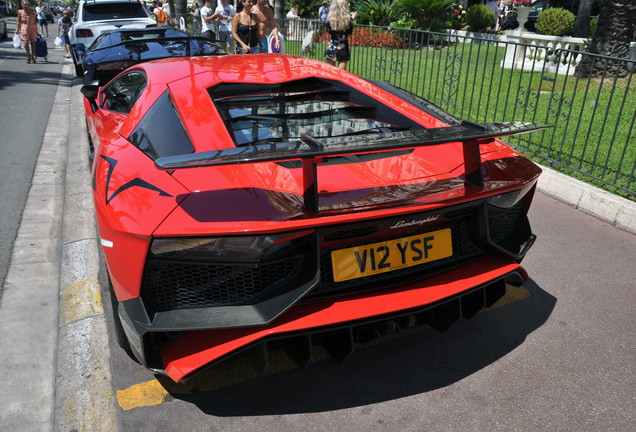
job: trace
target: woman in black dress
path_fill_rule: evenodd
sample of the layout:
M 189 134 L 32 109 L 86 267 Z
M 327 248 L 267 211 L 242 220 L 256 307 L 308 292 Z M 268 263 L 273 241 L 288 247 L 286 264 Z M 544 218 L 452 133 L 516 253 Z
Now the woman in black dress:
M 348 61 L 350 60 L 350 55 L 348 37 L 352 34 L 353 24 L 353 20 L 357 17 L 357 12 L 351 14 L 347 0 L 333 0 L 327 18 L 327 30 L 330 34 L 330 38 L 324 56 L 328 64 L 335 65 L 338 61 L 338 67 L 343 70 L 347 70 Z
M 259 20 L 256 14 L 251 13 L 255 0 L 242 0 L 242 4 L 243 8 L 235 15 L 232 21 L 232 36 L 237 43 L 236 54 L 247 53 L 260 53 L 260 38 L 258 32 L 258 26 Z

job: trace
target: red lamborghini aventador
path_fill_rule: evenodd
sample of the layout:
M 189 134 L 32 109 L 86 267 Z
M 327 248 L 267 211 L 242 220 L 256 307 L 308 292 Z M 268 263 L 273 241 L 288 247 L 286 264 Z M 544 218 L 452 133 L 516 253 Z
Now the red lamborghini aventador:
M 358 343 L 424 323 L 443 331 L 459 318 L 469 318 L 504 295 L 507 284 L 520 285 L 529 277 L 519 263 L 534 241 L 527 214 L 541 169 L 497 138 L 543 128 L 533 123 L 501 123 L 479 124 L 461 122 L 428 101 L 385 83 L 369 81 L 320 62 L 300 57 L 267 54 L 261 55 L 163 59 L 131 67 L 102 88 L 87 83 L 83 88 L 89 135 L 94 147 L 92 181 L 98 227 L 113 292 L 118 341 L 145 366 L 181 382 L 203 368 L 234 355 L 251 351 L 264 371 L 271 347 L 284 347 L 300 367 L 312 361 L 312 346 L 321 345 L 340 362 L 350 355 Z

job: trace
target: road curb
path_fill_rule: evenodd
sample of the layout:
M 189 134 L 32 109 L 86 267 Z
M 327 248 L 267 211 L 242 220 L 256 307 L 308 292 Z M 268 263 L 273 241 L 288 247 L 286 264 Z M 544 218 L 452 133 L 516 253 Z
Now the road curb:
M 92 431 L 117 431 L 117 418 L 111 378 L 109 343 L 99 280 L 100 256 L 96 232 L 94 210 L 92 205 L 87 138 L 83 129 L 77 130 L 77 125 L 84 125 L 83 97 L 77 87 L 73 64 L 68 59 L 64 65 L 61 78 L 70 88 L 70 111 L 66 121 L 69 131 L 67 151 L 65 191 L 62 224 L 62 241 L 60 265 L 58 344 L 55 407 L 55 430 Z
M 542 166 L 543 172 L 539 179 L 538 190 L 544 194 L 563 202 L 582 212 L 586 213 L 625 231 L 636 234 L 636 202 L 617 196 L 588 184 L 575 179 L 546 167 Z

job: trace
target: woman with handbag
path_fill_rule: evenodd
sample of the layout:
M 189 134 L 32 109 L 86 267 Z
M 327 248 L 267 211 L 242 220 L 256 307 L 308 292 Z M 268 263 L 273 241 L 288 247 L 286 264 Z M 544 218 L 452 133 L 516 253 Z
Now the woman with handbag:
M 232 37 L 237 43 L 236 54 L 251 53 L 260 53 L 260 39 L 258 29 L 259 20 L 256 14 L 251 13 L 255 0 L 242 0 L 242 8 L 234 17 L 232 21 Z
M 37 20 L 35 11 L 31 11 L 29 1 L 23 1 L 23 9 L 18 11 L 18 22 L 15 34 L 20 34 L 20 37 L 24 44 L 28 59 L 27 58 L 27 63 L 36 63 L 35 52 L 35 41 L 38 36 L 37 29 Z
M 338 67 L 343 70 L 347 70 L 347 66 L 350 59 L 350 54 L 348 38 L 352 33 L 353 27 L 353 21 L 357 16 L 357 12 L 350 13 L 348 2 L 347 0 L 334 0 L 328 13 L 326 29 L 330 36 L 324 56 L 326 62 L 334 66 L 338 61 Z

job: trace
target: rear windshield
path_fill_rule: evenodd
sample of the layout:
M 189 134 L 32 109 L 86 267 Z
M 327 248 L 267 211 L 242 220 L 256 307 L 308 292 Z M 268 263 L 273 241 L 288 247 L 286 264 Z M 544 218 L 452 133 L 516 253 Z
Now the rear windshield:
M 367 95 L 339 82 L 311 78 L 274 85 L 248 84 L 233 84 L 225 83 L 210 89 L 209 92 L 229 132 L 237 146 L 298 140 L 305 136 L 317 138 L 353 135 L 367 132 L 385 132 L 408 129 L 422 129 L 421 125 Z
M 114 3 L 107 3 L 84 4 L 83 19 L 85 21 L 110 20 L 117 19 L 140 18 L 148 18 L 148 15 L 144 7 L 138 2 Z

